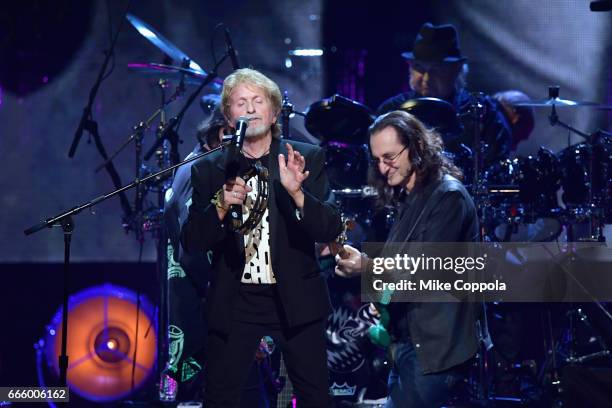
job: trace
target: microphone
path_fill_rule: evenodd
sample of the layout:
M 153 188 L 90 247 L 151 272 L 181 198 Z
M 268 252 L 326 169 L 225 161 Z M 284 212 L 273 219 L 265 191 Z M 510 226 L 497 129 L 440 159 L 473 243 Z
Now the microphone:
M 240 116 L 236 121 L 235 127 L 236 131 L 232 139 L 232 144 L 238 152 L 242 147 L 247 128 L 248 128 L 248 123 L 251 119 L 245 116 Z
M 241 115 L 237 120 L 235 126 L 235 132 L 227 149 L 225 161 L 225 172 L 227 180 L 234 179 L 239 175 L 240 165 L 239 157 L 250 118 Z M 234 204 L 230 206 L 229 213 L 231 220 L 232 229 L 237 230 L 240 226 L 242 222 L 242 205 Z
M 590 11 L 595 12 L 600 12 L 611 11 L 612 9 L 612 0 L 597 0 L 595 1 L 591 1 L 590 4 Z
M 235 132 L 232 136 L 231 141 L 227 147 L 225 161 L 226 177 L 229 179 L 237 177 L 239 172 L 239 155 L 243 145 L 244 139 L 250 118 L 241 115 L 236 121 L 235 128 Z
M 231 60 L 233 70 L 236 70 L 240 68 L 238 61 L 237 55 L 232 43 L 230 34 L 229 30 L 226 26 L 225 29 L 225 40 L 226 42 L 227 52 Z

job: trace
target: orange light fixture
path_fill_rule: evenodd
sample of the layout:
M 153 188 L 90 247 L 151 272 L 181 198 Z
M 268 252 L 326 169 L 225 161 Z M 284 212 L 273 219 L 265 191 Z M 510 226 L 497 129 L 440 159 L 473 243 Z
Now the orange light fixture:
M 154 308 L 143 295 L 137 296 L 132 290 L 109 284 L 86 289 L 70 297 L 69 302 L 67 351 L 69 358 L 67 378 L 70 389 L 82 397 L 92 401 L 114 401 L 129 395 L 144 383 L 154 370 L 157 354 L 157 338 Z M 61 352 L 62 312 L 60 308 L 49 326 L 45 343 L 47 360 L 50 367 L 59 375 L 58 356 Z

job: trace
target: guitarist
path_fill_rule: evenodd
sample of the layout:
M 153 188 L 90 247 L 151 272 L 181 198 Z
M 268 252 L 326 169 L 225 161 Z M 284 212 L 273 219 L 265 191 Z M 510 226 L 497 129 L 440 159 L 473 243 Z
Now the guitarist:
M 478 222 L 474 203 L 461 182 L 462 172 L 445 157 L 440 136 L 427 128 L 411 114 L 401 111 L 394 111 L 377 118 L 369 129 L 372 164 L 370 171 L 370 182 L 378 189 L 380 204 L 393 204 L 397 209 L 397 216 L 386 242 L 469 242 L 478 240 Z M 459 385 L 465 377 L 478 348 L 475 307 L 473 303 L 425 303 L 394 303 L 390 309 L 391 354 L 393 366 L 388 381 L 388 407 L 438 407 L 456 394 Z M 336 274 L 345 277 L 356 276 L 364 271 L 368 256 L 345 244 L 345 249 L 349 254 L 347 258 L 337 257 Z

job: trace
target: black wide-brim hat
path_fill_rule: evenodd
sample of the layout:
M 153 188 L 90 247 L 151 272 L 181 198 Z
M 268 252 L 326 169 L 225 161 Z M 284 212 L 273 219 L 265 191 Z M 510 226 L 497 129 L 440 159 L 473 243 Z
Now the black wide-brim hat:
M 413 51 L 409 52 L 405 52 L 400 55 L 406 59 L 426 62 L 443 63 L 450 63 L 463 62 L 468 59 L 463 57 L 459 48 L 459 44 L 457 31 L 453 25 L 443 25 L 435 26 L 430 23 L 425 23 L 420 29 L 414 44 Z

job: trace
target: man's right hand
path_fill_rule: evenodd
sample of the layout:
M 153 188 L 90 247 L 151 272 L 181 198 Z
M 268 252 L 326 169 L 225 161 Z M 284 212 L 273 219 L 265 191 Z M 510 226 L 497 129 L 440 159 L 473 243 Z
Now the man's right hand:
M 365 271 L 366 265 L 367 257 L 355 248 L 349 245 L 344 245 L 343 248 L 348 257 L 341 258 L 338 254 L 336 258 L 337 265 L 334 272 L 339 276 L 344 277 L 350 277 L 357 276 Z
M 248 193 L 252 190 L 241 177 L 237 177 L 226 182 L 223 187 L 223 202 L 224 208 L 217 207 L 217 212 L 220 220 L 223 220 L 227 213 L 230 205 L 242 205 Z

